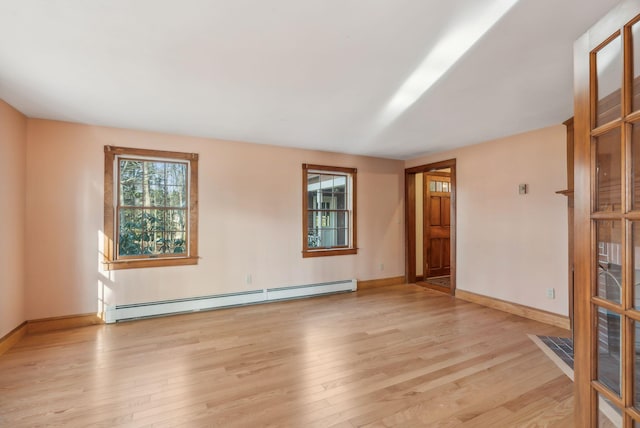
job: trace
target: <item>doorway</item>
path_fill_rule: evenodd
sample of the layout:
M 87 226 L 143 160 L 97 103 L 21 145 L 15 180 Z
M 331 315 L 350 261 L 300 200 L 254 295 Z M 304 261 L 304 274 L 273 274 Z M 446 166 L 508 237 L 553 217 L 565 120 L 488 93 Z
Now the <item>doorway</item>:
M 455 274 L 455 194 L 455 159 L 405 169 L 405 181 L 406 249 L 407 259 L 406 264 L 407 282 L 453 295 L 456 287 Z

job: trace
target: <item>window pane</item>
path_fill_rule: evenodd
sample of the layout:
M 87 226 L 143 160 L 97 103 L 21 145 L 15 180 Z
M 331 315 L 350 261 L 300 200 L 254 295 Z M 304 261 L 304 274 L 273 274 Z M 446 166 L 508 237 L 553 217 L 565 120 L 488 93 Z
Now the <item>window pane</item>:
M 187 201 L 187 164 L 152 161 L 124 160 L 120 161 L 120 206 L 186 207 Z
M 348 212 L 344 211 L 345 212 L 336 212 L 335 215 L 335 226 L 341 228 L 347 228 L 349 227 L 348 220 Z
M 120 185 L 119 189 L 120 197 L 120 204 L 126 206 L 142 206 L 142 162 L 138 161 L 124 160 L 120 160 L 119 165 L 120 180 L 119 181 Z
M 321 195 L 321 204 L 320 208 L 326 210 L 331 209 L 335 209 L 335 203 L 332 192 L 328 191 L 323 191 Z
M 333 180 L 334 176 L 332 175 L 322 174 L 320 177 L 320 189 L 329 192 L 330 194 L 333 188 Z
M 318 198 L 319 198 L 318 193 L 318 192 L 314 190 L 311 190 L 307 192 L 307 208 L 310 209 L 318 209 L 320 208 Z
M 173 210 L 167 210 L 165 222 L 167 231 L 185 231 L 187 222 L 187 214 L 186 210 L 179 210 L 175 209 Z
M 622 70 L 622 46 L 621 37 L 618 36 L 612 41 L 596 53 L 597 81 L 597 111 L 596 126 L 599 126 L 621 117 L 621 100 Z
M 165 186 L 160 183 L 150 183 L 147 190 L 145 190 L 149 192 L 149 199 L 150 203 L 149 206 L 157 206 L 159 207 L 166 206 L 166 201 Z M 145 191 L 143 187 L 143 195 Z
M 335 247 L 337 243 L 336 229 L 330 228 L 324 228 L 319 230 L 320 247 L 328 248 Z
M 336 193 L 335 196 L 335 209 L 347 209 L 347 195 L 344 193 Z
M 120 231 L 119 254 L 124 256 L 139 255 L 154 255 L 170 253 L 186 253 L 186 222 L 187 210 L 146 209 L 142 210 L 121 209 L 121 219 L 129 220 L 126 223 L 121 220 Z
M 620 315 L 614 312 L 598 307 L 598 349 L 597 364 L 598 380 L 609 388 L 618 395 L 620 395 L 620 350 L 621 344 Z
M 317 228 L 309 228 L 307 236 L 308 246 L 310 248 L 317 248 L 321 246 L 320 243 L 320 234 Z
M 307 239 L 309 248 L 343 246 L 348 245 L 349 241 L 349 215 L 348 211 L 341 212 L 339 211 L 308 211 L 308 232 Z
M 622 261 L 621 246 L 622 222 L 618 221 L 602 220 L 604 221 L 597 221 L 597 252 L 598 256 L 597 275 L 597 294 L 598 296 L 616 303 L 621 303 L 622 271 L 621 265 Z
M 187 197 L 186 186 L 171 185 L 166 187 L 166 207 L 186 207 L 187 201 Z
M 165 178 L 167 186 L 186 186 L 187 182 L 187 164 L 183 163 L 166 163 L 166 178 Z
M 165 184 L 165 167 L 166 163 L 162 162 L 150 161 L 145 161 L 143 167 L 143 173 L 148 181 L 149 185 L 151 185 L 159 187 L 163 187 Z
M 307 194 L 307 208 L 310 209 L 318 209 L 319 207 L 319 200 L 316 191 L 309 191 Z
M 140 209 L 126 209 L 122 208 L 120 212 L 119 224 L 120 228 L 119 232 L 118 253 L 120 255 L 138 255 L 142 253 L 142 248 L 141 244 L 142 236 L 142 225 L 143 211 Z
M 162 237 L 162 241 L 160 247 L 160 252 L 167 253 L 179 254 L 186 253 L 186 233 L 183 231 L 171 231 L 165 233 Z
M 334 186 L 333 191 L 337 193 L 343 193 L 347 192 L 347 187 L 346 189 L 347 181 L 347 176 L 338 175 L 334 177 Z
M 311 213 L 312 215 L 312 222 L 309 223 L 309 227 L 322 228 L 330 227 L 330 221 L 329 212 L 325 211 L 315 211 Z
M 337 213 L 335 212 L 325 212 L 323 217 L 324 219 L 323 226 L 326 227 L 333 228 L 337 227 Z
M 142 253 L 148 255 L 157 253 L 156 248 L 156 240 L 158 239 L 159 235 L 157 228 L 162 223 L 163 219 L 158 217 L 158 213 L 157 210 L 146 209 L 143 210 L 142 225 Z
M 311 228 L 318 228 L 322 227 L 322 212 L 320 211 L 312 211 L 314 212 L 309 212 L 309 220 L 308 227 Z
M 597 179 L 596 211 L 621 211 L 621 132 L 617 128 L 597 138 L 596 139 L 596 167 Z
M 349 230 L 345 228 L 338 228 L 337 231 L 337 245 L 340 246 L 349 246 Z

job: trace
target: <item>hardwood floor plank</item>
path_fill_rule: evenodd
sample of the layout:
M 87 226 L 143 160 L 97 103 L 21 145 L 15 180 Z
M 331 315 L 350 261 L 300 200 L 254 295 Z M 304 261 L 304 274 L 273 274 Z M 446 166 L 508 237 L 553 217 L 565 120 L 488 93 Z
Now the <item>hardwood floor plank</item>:
M 28 335 L 0 358 L 0 424 L 14 427 L 48 425 L 113 427 L 236 426 L 345 427 L 368 426 L 567 426 L 572 424 L 573 385 L 525 335 L 563 335 L 567 331 L 406 284 L 337 295 L 137 321 L 114 325 L 103 325 Z

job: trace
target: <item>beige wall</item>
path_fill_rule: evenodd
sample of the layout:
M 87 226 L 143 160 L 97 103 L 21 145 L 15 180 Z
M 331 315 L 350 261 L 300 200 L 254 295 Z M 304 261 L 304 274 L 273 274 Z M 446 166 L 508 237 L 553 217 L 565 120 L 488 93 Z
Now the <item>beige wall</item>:
M 328 153 L 116 129 L 42 120 L 28 120 L 27 187 L 27 319 L 96 312 L 102 299 L 108 304 L 124 304 L 356 278 L 362 280 L 399 276 L 404 275 L 403 177 L 404 162 Z M 200 153 L 199 196 L 200 209 L 199 240 L 200 264 L 195 266 L 124 270 L 105 272 L 101 270 L 100 239 L 103 223 L 103 145 L 112 145 Z M 358 239 L 359 251 L 358 255 L 302 259 L 301 253 L 301 163 L 323 164 L 358 168 Z M 252 284 L 245 283 L 247 274 L 252 275 Z
M 25 321 L 24 300 L 24 260 L 25 250 L 24 243 L 25 219 L 26 141 L 27 118 L 0 99 L 0 203 L 2 207 L 2 215 L 0 219 L 0 259 L 2 263 L 0 270 L 0 339 L 5 335 Z
M 458 234 L 458 288 L 566 315 L 567 311 L 566 266 L 567 231 L 565 198 L 553 192 L 565 188 L 565 131 L 562 125 L 405 162 L 337 154 L 98 127 L 43 120 L 30 120 L 0 101 L 0 173 L 3 205 L 11 206 L 0 224 L 0 256 L 7 262 L 0 272 L 0 337 L 25 320 L 99 311 L 102 303 L 121 304 L 356 278 L 363 280 L 404 275 L 403 168 L 451 158 L 457 158 Z M 116 145 L 200 153 L 200 265 L 191 266 L 104 272 L 100 262 L 103 198 L 103 145 Z M 301 258 L 301 163 L 358 167 L 359 255 L 305 259 Z M 518 183 L 527 183 L 531 193 L 519 197 L 517 190 Z M 556 288 L 556 300 L 546 299 L 546 288 Z M 251 285 L 244 280 L 251 274 Z
M 468 291 L 565 315 L 568 313 L 567 264 L 567 198 L 553 192 L 566 188 L 566 131 L 563 125 L 544 129 L 407 161 L 406 168 L 453 158 L 457 160 L 457 288 Z M 518 186 L 521 182 L 529 185 L 529 194 L 518 195 Z M 546 297 L 546 288 L 556 288 L 556 297 L 553 301 Z

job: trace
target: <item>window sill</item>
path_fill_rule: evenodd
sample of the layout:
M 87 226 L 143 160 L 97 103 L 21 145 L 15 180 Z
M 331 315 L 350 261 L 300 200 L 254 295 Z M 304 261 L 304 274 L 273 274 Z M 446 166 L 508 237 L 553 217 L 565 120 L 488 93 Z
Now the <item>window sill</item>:
M 357 254 L 357 248 L 345 248 L 343 249 L 337 249 L 315 250 L 306 250 L 302 252 L 303 258 L 322 257 L 328 256 L 349 255 Z
M 169 257 L 167 258 L 156 258 L 129 260 L 105 261 L 104 264 L 106 270 L 117 270 L 139 268 L 161 267 L 174 266 L 197 265 L 198 263 L 199 257 Z

